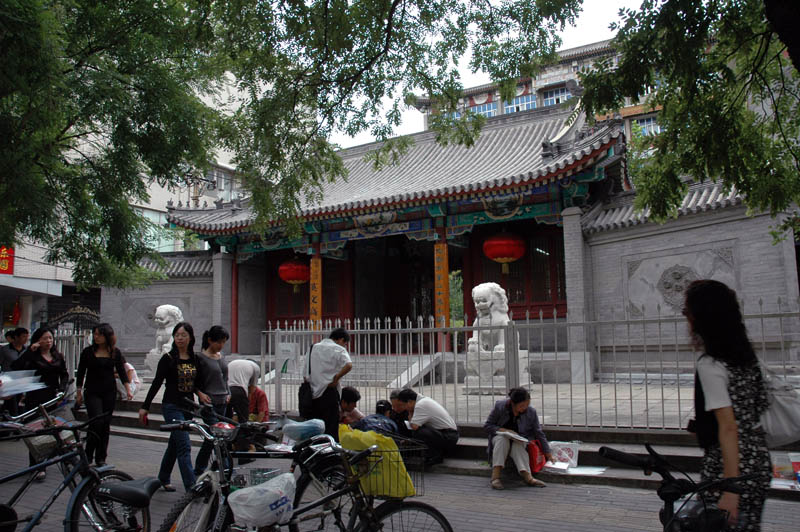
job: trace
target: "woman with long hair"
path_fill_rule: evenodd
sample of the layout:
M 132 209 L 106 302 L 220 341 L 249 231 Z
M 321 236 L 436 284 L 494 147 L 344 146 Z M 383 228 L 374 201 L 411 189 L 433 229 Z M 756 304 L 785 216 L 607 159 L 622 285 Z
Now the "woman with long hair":
M 105 465 L 109 440 L 110 426 L 116 400 L 116 385 L 115 370 L 120 376 L 120 380 L 124 384 L 128 401 L 133 397 L 124 367 L 124 357 L 116 345 L 116 339 L 113 328 L 107 323 L 102 323 L 93 328 L 93 343 L 83 350 L 80 356 L 76 379 L 77 390 L 76 395 L 76 407 L 85 402 L 89 419 L 104 414 L 108 414 L 91 423 L 87 435 L 85 449 L 89 461 L 95 460 L 98 466 Z M 86 383 L 84 394 L 84 378 Z
M 228 368 L 227 363 L 221 351 L 229 337 L 228 332 L 221 326 L 215 325 L 203 333 L 202 340 L 202 349 L 197 358 L 199 365 L 202 369 L 202 380 L 196 381 L 196 386 L 211 398 L 211 409 L 203 409 L 203 421 L 210 426 L 218 421 L 218 415 L 224 416 L 230 396 L 227 384 L 228 374 Z M 213 443 L 209 441 L 204 441 L 196 457 L 194 472 L 197 477 L 206 469 L 213 447 Z
M 191 419 L 191 414 L 186 412 L 187 402 L 192 402 L 194 393 L 204 403 L 210 402 L 208 397 L 196 388 L 195 382 L 202 379 L 201 369 L 198 365 L 197 356 L 194 352 L 195 337 L 192 326 L 186 322 L 177 323 L 172 331 L 173 344 L 171 350 L 163 355 L 157 366 L 156 373 L 139 414 L 140 422 L 147 427 L 149 410 L 156 394 L 163 384 L 165 385 L 161 408 L 165 423 L 169 423 Z M 158 476 L 165 491 L 176 491 L 170 482 L 172 471 L 177 460 L 184 487 L 188 491 L 196 481 L 191 462 L 191 447 L 188 434 L 184 431 L 172 431 L 170 435 L 169 441 L 162 460 Z
M 704 449 L 702 475 L 703 480 L 744 475 L 757 475 L 753 479 L 742 482 L 745 491 L 740 494 L 725 492 L 711 494 L 712 500 L 729 513 L 728 531 L 759 531 L 766 492 L 770 485 L 771 465 L 764 432 L 760 425 L 760 417 L 769 405 L 763 378 L 758 361 L 748 337 L 735 292 L 724 284 L 713 280 L 699 280 L 691 283 L 686 290 L 684 312 L 695 347 L 703 352 L 697 362 L 695 386 L 695 402 L 696 420 L 690 430 L 696 433 L 699 445 Z
M 24 400 L 24 410 L 29 410 L 51 400 L 60 392 L 65 391 L 69 377 L 65 357 L 55 348 L 55 335 L 53 330 L 47 327 L 41 327 L 35 331 L 31 337 L 31 344 L 12 365 L 12 370 L 34 370 L 46 387 L 42 389 L 26 392 Z M 39 471 L 36 476 L 36 480 L 43 481 L 45 477 L 45 471 Z M 28 461 L 32 465 L 37 463 L 31 454 Z

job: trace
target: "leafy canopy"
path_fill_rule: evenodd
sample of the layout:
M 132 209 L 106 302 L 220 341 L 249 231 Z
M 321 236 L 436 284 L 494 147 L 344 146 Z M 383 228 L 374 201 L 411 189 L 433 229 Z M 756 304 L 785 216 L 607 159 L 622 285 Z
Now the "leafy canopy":
M 337 128 L 352 134 L 367 130 L 380 140 L 388 139 L 400 119 L 402 106 L 420 92 L 432 95 L 444 109 L 454 107 L 461 90 L 455 64 L 471 48 L 473 69 L 484 69 L 509 86 L 520 76 L 534 73 L 561 43 L 554 33 L 575 17 L 580 0 L 493 0 L 477 3 L 461 0 L 181 0 L 6 0 L 0 8 L 0 47 L 4 67 L 0 75 L 0 195 L 5 203 L 0 215 L 0 242 L 13 245 L 28 238 L 50 247 L 49 261 L 74 263 L 75 280 L 82 285 L 130 286 L 148 278 L 137 262 L 150 251 L 147 238 L 148 224 L 129 204 L 147 201 L 149 184 L 156 182 L 171 187 L 185 186 L 208 166 L 218 148 L 229 150 L 251 196 L 259 229 L 266 229 L 273 219 L 292 226 L 302 202 L 318 199 L 324 181 L 345 178 L 345 168 L 326 138 Z M 470 143 L 479 129 L 470 121 L 440 120 L 436 125 L 442 142 Z M 408 142 L 395 139 L 382 153 L 391 160 Z M 384 96 L 393 99 L 387 109 L 379 106 Z
M 506 99 L 513 95 L 518 79 L 534 75 L 553 60 L 560 41 L 556 34 L 579 12 L 582 0 L 233 0 L 218 2 L 211 0 L 6 0 L 0 9 L 0 133 L 5 141 L 0 146 L 0 243 L 13 245 L 29 238 L 50 248 L 49 260 L 74 263 L 76 281 L 82 285 L 130 286 L 148 280 L 138 261 L 151 251 L 147 236 L 150 224 L 129 205 L 147 200 L 150 183 L 180 188 L 206 169 L 219 148 L 229 150 L 252 199 L 256 229 L 265 231 L 275 219 L 296 230 L 300 205 L 318 200 L 325 181 L 346 178 L 345 168 L 327 139 L 336 128 L 352 134 L 367 131 L 386 143 L 373 157 L 377 165 L 395 162 L 410 141 L 390 138 L 405 105 L 414 102 L 415 94 L 427 94 L 440 111 L 429 123 L 441 143 L 473 144 L 482 122 L 467 114 L 456 119 L 453 113 L 462 90 L 455 64 L 471 51 L 471 69 L 488 71 Z M 583 109 L 590 115 L 622 106 L 626 97 L 639 98 L 651 84 L 660 88 L 648 102 L 657 109 L 666 132 L 654 139 L 656 151 L 637 177 L 639 201 L 659 217 L 666 217 L 682 195 L 683 177 L 720 178 L 746 195 L 749 206 L 779 212 L 799 197 L 797 72 L 783 52 L 791 31 L 775 34 L 777 0 L 645 0 L 640 10 L 626 12 L 614 44 L 624 57 L 615 70 L 610 64 L 584 75 Z
M 757 0 L 731 0 L 727 1 L 683 0 L 656 1 L 646 0 L 637 11 L 621 10 L 622 20 L 613 44 L 622 56 L 616 68 L 610 60 L 581 76 L 584 87 L 583 108 L 589 116 L 622 107 L 626 99 L 637 101 L 653 87 L 657 90 L 647 97 L 647 107 L 659 111 L 658 120 L 663 132 L 646 140 L 653 145 L 646 160 L 634 159 L 638 206 L 649 207 L 653 217 L 662 220 L 673 215 L 684 195 L 688 177 L 698 180 L 717 179 L 742 193 L 749 208 L 778 214 L 800 200 L 800 92 L 798 72 L 790 60 L 786 44 L 795 38 L 791 35 L 779 35 L 766 17 L 765 4 L 780 3 Z

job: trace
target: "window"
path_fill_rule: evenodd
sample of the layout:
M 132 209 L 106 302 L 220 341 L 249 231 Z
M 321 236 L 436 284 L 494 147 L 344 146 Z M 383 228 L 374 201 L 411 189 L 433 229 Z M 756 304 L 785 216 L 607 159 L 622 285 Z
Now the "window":
M 497 113 L 497 105 L 496 101 L 491 103 L 488 103 L 472 106 L 469 108 L 471 112 L 488 117 L 494 117 Z
M 504 109 L 504 113 L 506 114 L 524 111 L 531 109 L 535 109 L 537 105 L 536 94 L 526 94 L 528 95 L 517 96 L 510 102 L 505 102 Z
M 661 127 L 654 116 L 634 120 L 641 127 L 643 135 L 648 136 L 658 135 L 661 131 Z
M 149 227 L 147 238 L 148 243 L 157 251 L 162 252 L 175 251 L 175 240 L 169 238 L 161 231 L 154 227 Z M 159 227 L 165 227 L 166 223 L 165 213 L 148 209 L 138 208 L 140 214 L 155 225 Z
M 544 106 L 549 106 L 556 105 L 562 103 L 571 98 L 571 95 L 565 86 L 557 89 L 543 91 L 544 101 Z

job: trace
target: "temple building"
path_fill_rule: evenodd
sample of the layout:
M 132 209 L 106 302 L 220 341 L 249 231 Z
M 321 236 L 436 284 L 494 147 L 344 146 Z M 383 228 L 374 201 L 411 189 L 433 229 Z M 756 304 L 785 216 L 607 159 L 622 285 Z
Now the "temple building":
M 469 288 L 491 280 L 505 288 L 513 317 L 536 316 L 588 319 L 650 316 L 678 311 L 683 287 L 694 278 L 712 277 L 728 283 L 748 302 L 760 298 L 772 302 L 779 296 L 796 310 L 798 294 L 797 268 L 792 240 L 774 244 L 768 230 L 778 222 L 764 213 L 748 213 L 736 191 L 723 191 L 717 183 L 692 183 L 677 218 L 661 225 L 650 222 L 646 212 L 633 211 L 635 188 L 625 169 L 625 151 L 633 120 L 648 134 L 658 133 L 657 115 L 642 102 L 632 102 L 616 116 L 589 124 L 582 115 L 570 122 L 571 99 L 579 97 L 576 72 L 612 52 L 607 41 L 560 52 L 560 61 L 534 79 L 520 80 L 515 99 L 502 102 L 495 85 L 466 89 L 460 105 L 488 118 L 474 147 L 440 146 L 430 130 L 412 134 L 413 145 L 397 164 L 376 171 L 364 155 L 379 146 L 373 143 L 340 151 L 349 179 L 324 185 L 321 203 L 304 203 L 301 213 L 303 234 L 290 239 L 278 228 L 264 238 L 250 231 L 254 216 L 246 197 L 205 207 L 171 205 L 166 216 L 169 224 L 191 230 L 208 243 L 208 251 L 167 254 L 167 279 L 141 291 L 103 290 L 102 316 L 117 327 L 121 345 L 131 353 L 143 353 L 152 347 L 153 329 L 145 322 L 158 304 L 175 304 L 200 331 L 218 323 L 232 331 L 230 352 L 258 354 L 261 331 L 277 322 L 327 319 L 436 317 L 436 324 L 449 323 L 449 272 L 462 272 L 465 311 L 474 318 Z M 417 105 L 422 113 L 432 113 L 430 102 L 422 98 Z

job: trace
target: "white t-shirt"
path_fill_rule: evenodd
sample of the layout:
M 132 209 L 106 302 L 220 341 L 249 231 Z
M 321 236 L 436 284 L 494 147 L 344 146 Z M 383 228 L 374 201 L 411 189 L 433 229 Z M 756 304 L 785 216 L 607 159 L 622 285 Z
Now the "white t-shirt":
M 414 409 L 413 417 L 410 421 L 411 424 L 421 426 L 427 425 L 434 429 L 439 430 L 449 429 L 458 430 L 453 419 L 445 409 L 437 402 L 430 398 L 418 395 Z
M 255 384 L 260 371 L 258 364 L 253 361 L 246 359 L 238 359 L 228 362 L 228 386 L 235 386 L 240 387 L 247 391 L 248 387 Z
M 132 384 L 136 384 L 137 386 L 141 384 L 141 382 L 135 369 L 133 365 L 129 363 L 126 362 L 124 365 L 126 372 L 133 371 Z
M 726 366 L 721 362 L 707 355 L 704 355 L 699 358 L 697 365 L 697 370 L 702 386 L 705 399 L 705 407 L 706 411 L 710 411 L 721 408 L 732 406 L 732 402 L 729 395 L 728 390 L 729 377 Z
M 309 380 L 312 390 L 314 399 L 321 397 L 327 387 L 346 364 L 351 363 L 351 359 L 345 347 L 341 346 L 329 338 L 326 338 L 313 346 L 310 355 L 311 359 L 310 366 L 311 373 L 309 378 L 309 363 L 307 359 L 304 362 L 303 376 Z M 339 390 L 341 387 L 341 383 L 339 383 Z

